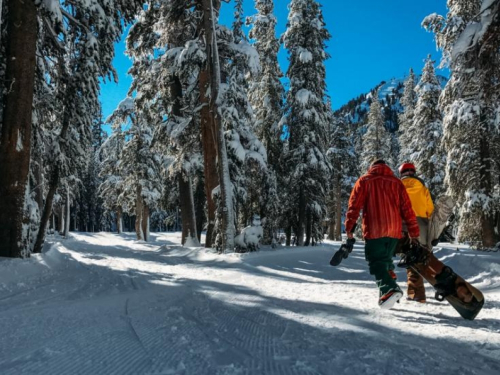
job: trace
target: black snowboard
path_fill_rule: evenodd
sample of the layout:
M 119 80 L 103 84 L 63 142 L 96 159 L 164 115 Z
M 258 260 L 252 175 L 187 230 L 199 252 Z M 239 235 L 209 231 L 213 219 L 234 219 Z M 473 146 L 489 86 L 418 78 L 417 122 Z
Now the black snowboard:
M 355 241 L 354 237 L 353 239 L 348 239 L 347 238 L 346 243 L 342 244 L 338 251 L 335 252 L 330 261 L 330 265 L 334 266 L 338 266 L 342 261 L 344 259 L 346 259 L 353 249 Z

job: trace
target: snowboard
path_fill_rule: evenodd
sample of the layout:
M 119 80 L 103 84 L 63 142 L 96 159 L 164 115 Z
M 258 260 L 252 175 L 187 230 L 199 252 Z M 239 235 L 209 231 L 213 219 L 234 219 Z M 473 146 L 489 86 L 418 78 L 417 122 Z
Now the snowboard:
M 347 238 L 346 243 L 342 244 L 338 251 L 335 252 L 330 261 L 330 265 L 334 266 L 338 266 L 342 261 L 342 260 L 347 258 L 348 256 L 352 251 L 354 246 L 355 240 L 353 237 L 352 239 L 348 239 Z
M 447 300 L 464 319 L 473 320 L 481 310 L 484 304 L 484 298 L 483 293 L 469 283 L 438 259 L 433 253 L 423 246 L 416 246 L 407 250 L 404 254 L 399 266 L 407 268 L 410 267 L 419 274 L 433 286 L 436 292 L 434 297 L 439 301 Z

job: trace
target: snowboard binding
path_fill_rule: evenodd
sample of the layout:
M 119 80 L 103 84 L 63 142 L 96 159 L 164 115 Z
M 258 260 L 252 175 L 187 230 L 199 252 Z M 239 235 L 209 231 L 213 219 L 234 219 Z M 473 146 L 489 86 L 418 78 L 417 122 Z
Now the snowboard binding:
M 429 257 L 429 250 L 420 243 L 416 244 L 409 243 L 401 249 L 402 251 L 400 254 L 401 258 L 397 266 L 403 268 L 409 268 L 416 264 L 421 264 L 426 265 L 428 261 Z
M 444 301 L 447 296 L 452 295 L 456 293 L 456 285 L 457 275 L 449 266 L 445 266 L 440 274 L 436 276 L 436 282 L 438 282 L 434 285 L 435 291 L 435 299 L 440 302 Z
M 355 239 L 353 237 L 352 239 L 348 239 L 347 238 L 346 243 L 342 244 L 340 248 L 333 256 L 330 261 L 330 265 L 334 266 L 338 266 L 342 261 L 342 260 L 347 258 L 352 251 L 355 243 Z

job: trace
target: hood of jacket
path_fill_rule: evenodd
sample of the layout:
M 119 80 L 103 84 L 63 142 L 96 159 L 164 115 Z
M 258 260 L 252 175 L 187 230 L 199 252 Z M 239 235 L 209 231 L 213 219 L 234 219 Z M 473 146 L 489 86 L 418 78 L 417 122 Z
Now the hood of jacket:
M 367 170 L 367 175 L 381 175 L 394 176 L 393 172 L 389 166 L 385 164 L 377 164 L 371 167 L 370 167 L 368 171 Z

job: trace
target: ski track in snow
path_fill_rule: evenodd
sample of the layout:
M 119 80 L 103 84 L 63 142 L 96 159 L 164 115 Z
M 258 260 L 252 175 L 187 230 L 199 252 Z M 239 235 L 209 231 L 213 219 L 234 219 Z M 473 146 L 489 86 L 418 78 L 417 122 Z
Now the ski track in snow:
M 390 311 L 381 311 L 377 305 L 377 289 L 368 271 L 361 244 L 357 244 L 351 256 L 335 269 L 327 263 L 340 243 L 328 241 L 320 247 L 265 249 L 255 253 L 218 255 L 209 250 L 178 247 L 180 233 L 152 234 L 153 243 L 134 242 L 133 234 L 75 233 L 67 240 L 52 238 L 46 252 L 26 260 L 1 259 L 0 264 L 0 374 L 326 374 L 500 374 L 500 253 L 483 253 L 452 245 L 436 250 L 437 255 L 485 293 L 486 304 L 475 321 L 465 321 L 448 304 L 434 301 L 432 288 L 427 284 L 428 304 L 422 305 L 403 300 Z M 405 289 L 405 270 L 397 270 L 401 287 Z

